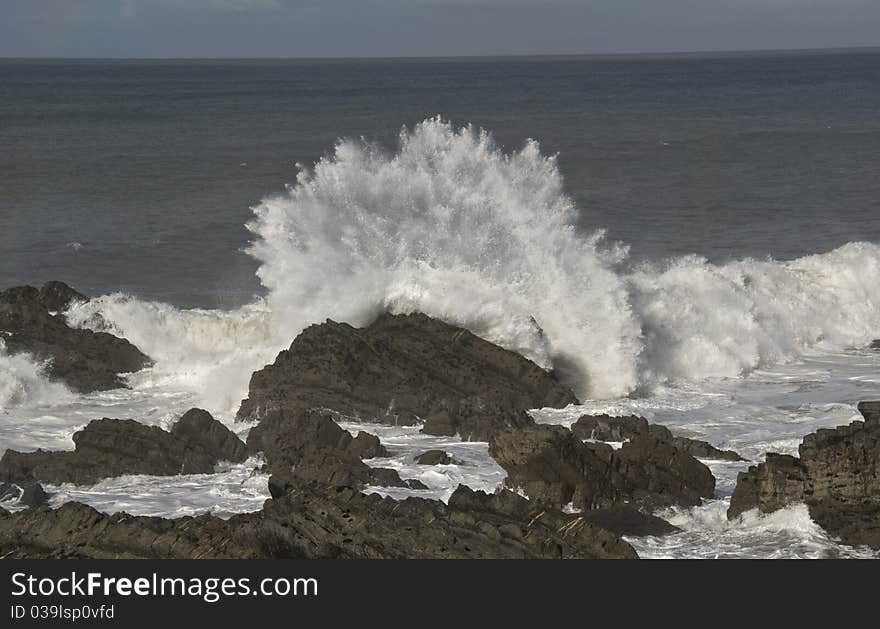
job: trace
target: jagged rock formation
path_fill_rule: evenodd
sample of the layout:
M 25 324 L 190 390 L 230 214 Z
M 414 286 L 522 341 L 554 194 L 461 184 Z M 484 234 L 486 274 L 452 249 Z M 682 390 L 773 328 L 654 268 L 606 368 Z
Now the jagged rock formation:
M 727 517 L 733 518 L 752 508 L 768 513 L 795 502 L 805 502 L 814 521 L 845 543 L 880 548 L 880 402 L 863 402 L 858 406 L 866 421 L 831 429 L 821 429 L 805 437 L 799 448 L 800 458 L 768 453 L 766 461 L 740 474 Z
M 235 516 L 226 521 L 212 516 L 169 519 L 102 514 L 85 505 L 69 503 L 54 511 L 43 507 L 12 514 L 0 513 L 0 556 L 7 558 L 586 558 L 638 558 L 632 547 L 613 533 L 590 525 L 582 517 L 541 509 L 509 492 L 493 496 L 459 487 L 448 503 L 412 498 L 399 502 L 347 488 L 321 488 L 306 486 L 267 501 L 262 512 Z
M 147 426 L 133 420 L 104 419 L 92 421 L 83 429 L 73 435 L 75 451 L 41 451 L 23 453 L 8 449 L 0 461 L 0 480 L 15 482 L 35 480 L 51 484 L 71 483 L 83 485 L 93 484 L 104 478 L 130 474 L 168 475 L 202 473 L 211 473 L 219 461 L 243 462 L 247 456 L 245 444 L 207 412 L 200 409 L 191 409 L 178 420 L 169 432 L 155 426 Z
M 529 428 L 499 432 L 490 441 L 490 454 L 507 472 L 506 486 L 523 491 L 531 500 L 558 508 L 569 505 L 582 510 L 610 508 L 625 503 L 651 508 L 675 505 L 692 506 L 700 504 L 703 497 L 713 496 L 715 480 L 708 468 L 693 457 L 651 434 L 639 434 L 617 451 L 603 443 L 585 443 L 569 430 L 559 426 L 536 425 Z
M 332 414 L 326 411 L 293 409 L 270 411 L 258 425 L 251 429 L 247 444 L 251 453 L 263 452 L 267 460 L 267 467 L 276 477 L 275 482 L 292 486 L 301 483 L 315 483 L 323 485 L 361 487 L 365 485 L 391 486 L 424 489 L 424 485 L 418 481 L 401 479 L 395 470 L 368 467 L 361 459 L 388 455 L 376 436 L 361 432 L 355 437 L 335 423 Z
M 8 353 L 27 352 L 42 360 L 50 361 L 46 371 L 49 377 L 61 381 L 72 389 L 84 393 L 125 387 L 119 374 L 137 371 L 150 364 L 150 359 L 128 341 L 104 332 L 70 328 L 61 314 L 72 301 L 86 300 L 84 296 L 61 282 L 49 282 L 40 289 L 28 286 L 14 287 L 0 293 L 0 339 Z
M 656 424 L 650 424 L 646 419 L 636 416 L 613 417 L 606 415 L 584 415 L 570 427 L 572 432 L 581 439 L 592 439 L 600 441 L 620 442 L 632 439 L 640 435 L 652 435 L 663 441 L 671 442 L 678 449 L 697 458 L 733 461 L 745 461 L 738 453 L 730 450 L 720 450 L 707 442 L 673 435 L 667 427 Z
M 486 440 L 497 428 L 527 426 L 532 423 L 525 410 L 547 406 L 560 407 L 577 402 L 574 394 L 537 365 L 515 353 L 502 349 L 465 330 L 422 315 L 383 315 L 364 329 L 330 321 L 307 328 L 293 342 L 289 349 L 281 352 L 274 363 L 252 374 L 248 397 L 242 404 L 237 418 L 260 420 L 274 410 L 294 411 L 318 408 L 381 423 L 409 425 L 424 421 L 423 432 L 436 435 L 461 435 L 463 439 Z

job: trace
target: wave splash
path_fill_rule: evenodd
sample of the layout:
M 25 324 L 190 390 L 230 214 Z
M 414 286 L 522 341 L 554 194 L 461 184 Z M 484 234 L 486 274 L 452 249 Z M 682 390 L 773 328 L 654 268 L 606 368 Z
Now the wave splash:
M 583 398 L 611 398 L 641 392 L 661 383 L 717 377 L 735 377 L 759 367 L 792 359 L 812 349 L 837 349 L 863 344 L 880 335 L 880 246 L 853 242 L 833 251 L 786 262 L 746 259 L 718 266 L 694 256 L 634 268 L 625 246 L 608 241 L 601 230 L 587 235 L 575 228 L 576 209 L 565 192 L 555 157 L 542 155 L 535 141 L 508 155 L 499 149 L 486 132 L 432 118 L 402 132 L 396 153 L 363 142 L 339 141 L 333 154 L 299 173 L 296 184 L 257 205 L 248 228 L 255 236 L 247 251 L 260 262 L 258 276 L 269 293 L 264 300 L 232 312 L 178 309 L 114 294 L 75 306 L 67 315 L 71 323 L 87 327 L 106 326 L 129 339 L 158 361 L 150 377 L 178 379 L 203 392 L 208 408 L 234 408 L 245 393 L 250 374 L 269 361 L 307 325 L 330 318 L 364 326 L 383 310 L 398 313 L 421 311 L 460 326 L 558 371 Z
M 73 393 L 61 384 L 50 382 L 45 375 L 45 365 L 28 354 L 8 355 L 5 344 L 0 337 L 0 412 L 13 407 L 56 403 L 65 401 L 73 397 Z

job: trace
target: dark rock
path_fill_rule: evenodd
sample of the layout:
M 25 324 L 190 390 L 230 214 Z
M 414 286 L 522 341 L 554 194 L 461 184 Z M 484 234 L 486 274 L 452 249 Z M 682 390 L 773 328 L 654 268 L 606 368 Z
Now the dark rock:
M 260 513 L 236 515 L 226 521 L 212 516 L 169 519 L 102 514 L 80 503 L 67 503 L 55 511 L 42 507 L 13 514 L 0 514 L 0 556 L 7 558 L 489 558 L 638 558 L 631 546 L 612 533 L 588 524 L 584 518 L 538 508 L 507 491 L 496 497 L 460 487 L 446 505 L 437 501 L 412 498 L 400 502 L 346 488 L 301 487 L 279 498 L 268 500 Z
M 880 423 L 880 401 L 864 401 L 859 403 L 858 410 L 863 416 L 867 424 L 873 424 Z
M 43 488 L 39 483 L 32 481 L 20 481 L 15 483 L 7 482 L 0 482 L 0 503 L 5 502 L 12 502 L 26 506 L 36 506 L 44 504 L 48 501 L 48 497 Z
M 866 406 L 866 421 L 854 423 L 834 429 L 822 429 L 805 437 L 799 449 L 801 462 L 806 472 L 805 499 L 814 521 L 846 544 L 869 546 L 880 550 L 880 462 L 880 421 L 868 418 L 874 407 Z
M 210 461 L 207 465 L 198 463 L 203 466 L 212 466 L 219 460 L 234 462 L 244 461 L 248 457 L 246 445 L 236 435 L 220 422 L 216 420 L 205 410 L 194 408 L 186 412 L 171 428 L 171 435 L 184 443 L 187 450 L 187 457 L 192 458 L 196 452 L 201 461 Z
M 61 313 L 66 311 L 73 302 L 87 302 L 88 298 L 63 282 L 55 281 L 49 281 L 42 286 L 39 290 L 39 299 L 43 306 L 51 312 Z
M 429 434 L 448 435 L 459 433 L 464 439 L 486 439 L 498 427 L 531 425 L 527 409 L 550 406 L 560 407 L 577 401 L 572 392 L 535 364 L 517 354 L 498 347 L 466 331 L 420 314 L 394 316 L 385 314 L 363 330 L 331 321 L 305 329 L 293 342 L 289 349 L 280 353 L 273 364 L 252 374 L 248 396 L 238 412 L 238 418 L 260 420 L 278 409 L 287 412 L 311 409 L 330 409 L 344 415 L 387 424 L 412 425 L 424 419 L 423 431 Z
M 271 467 L 277 465 L 295 465 L 306 451 L 318 449 L 330 449 L 349 452 L 356 459 L 380 457 L 389 455 L 376 436 L 361 431 L 355 438 L 335 422 L 333 413 L 319 410 L 300 410 L 282 411 L 269 412 L 258 425 L 251 429 L 247 442 L 248 450 L 252 453 L 263 451 Z
M 697 458 L 733 461 L 745 461 L 738 453 L 728 450 L 720 450 L 707 442 L 673 435 L 667 427 L 656 424 L 650 424 L 646 419 L 636 416 L 613 417 L 606 415 L 583 415 L 571 428 L 572 432 L 582 439 L 591 439 L 601 441 L 621 442 L 632 439 L 639 435 L 650 434 L 664 441 L 670 441 L 677 448 Z
M 614 417 L 606 415 L 583 415 L 571 427 L 571 431 L 579 438 L 583 440 L 590 439 L 607 442 L 622 442 L 632 438 L 637 435 L 649 433 L 651 426 L 646 419 L 636 416 L 630 416 Z M 666 430 L 659 426 L 656 428 Z
M 508 473 L 506 485 L 520 489 L 533 500 L 560 508 L 570 503 L 582 510 L 605 508 L 624 502 L 632 502 L 648 507 L 660 507 L 676 504 L 690 506 L 700 504 L 701 498 L 711 496 L 714 490 L 714 480 L 708 468 L 692 457 L 649 435 L 639 436 L 617 451 L 604 444 L 584 444 L 562 427 L 540 426 L 532 429 L 502 433 L 490 442 L 490 453 Z
M 686 452 L 678 448 L 671 442 L 660 439 L 653 435 L 640 435 L 625 443 L 621 449 L 613 452 L 612 461 L 616 471 L 626 479 L 626 492 L 631 502 L 650 507 L 681 506 L 696 506 L 701 504 L 703 498 L 711 497 L 714 493 L 715 479 L 708 467 Z
M 348 448 L 361 459 L 367 459 L 381 457 L 387 457 L 389 453 L 381 444 L 379 438 L 369 433 L 363 431 L 359 431 Z
M 500 432 L 490 440 L 490 454 L 508 473 L 505 483 L 508 487 L 522 490 L 531 500 L 558 508 L 571 504 L 581 510 L 603 509 L 627 502 L 650 508 L 675 505 L 694 506 L 714 493 L 714 478 L 707 467 L 688 454 L 651 435 L 638 435 L 617 451 L 602 443 L 584 443 L 569 430 L 558 426 L 537 425 L 530 428 Z
M 490 454 L 507 473 L 505 484 L 508 488 L 521 490 L 533 501 L 560 509 L 571 503 L 582 509 L 609 507 L 620 498 L 619 491 L 611 478 L 610 460 L 613 452 L 610 446 L 585 444 L 573 436 L 569 430 L 558 426 L 537 425 L 526 429 L 501 431 L 491 438 L 489 449 Z
M 877 417 L 878 402 L 863 402 L 859 408 L 866 420 L 833 429 L 821 429 L 805 437 L 799 448 L 800 459 L 769 453 L 765 463 L 750 468 L 748 472 L 740 474 L 728 514 L 732 518 L 753 507 L 767 513 L 796 502 L 805 502 L 814 521 L 844 543 L 880 549 L 880 422 Z
M 720 460 L 734 462 L 743 462 L 747 460 L 736 452 L 731 450 L 722 450 L 705 441 L 682 437 L 673 437 L 672 442 L 675 447 L 699 459 L 714 460 Z
M 748 471 L 739 473 L 736 486 L 732 495 L 727 515 L 730 520 L 749 510 L 756 508 L 765 513 L 771 512 L 790 504 L 804 501 L 804 486 L 806 475 L 799 459 L 788 455 L 768 453 L 765 462 L 759 465 L 749 467 Z
M 869 349 L 876 350 L 880 350 L 880 339 L 875 339 L 870 343 L 869 348 Z
M 48 360 L 47 375 L 80 392 L 90 392 L 125 387 L 119 374 L 139 371 L 150 364 L 150 359 L 126 340 L 107 333 L 68 327 L 63 315 L 51 313 L 65 310 L 72 300 L 79 300 L 85 298 L 71 288 L 59 282 L 52 282 L 39 289 L 27 286 L 12 288 L 0 293 L 0 336 L 8 353 L 27 352 L 42 360 Z
M 627 506 L 619 506 L 608 509 L 602 509 L 584 512 L 583 517 L 589 523 L 597 527 L 611 531 L 619 535 L 636 537 L 653 536 L 662 536 L 678 532 L 681 530 L 663 519 Z
M 250 431 L 247 446 L 250 453 L 263 452 L 267 460 L 267 469 L 279 477 L 275 479 L 276 491 L 280 495 L 301 484 L 310 485 L 339 486 L 360 488 L 366 485 L 424 488 L 418 481 L 403 481 L 395 470 L 383 468 L 372 468 L 363 463 L 362 458 L 372 458 L 376 456 L 388 456 L 377 437 L 363 432 L 354 437 L 335 422 L 331 413 L 317 410 L 276 410 L 267 414 L 261 422 Z
M 446 452 L 442 450 L 429 450 L 415 457 L 415 463 L 422 465 L 427 465 L 431 466 L 436 465 L 448 465 L 454 463 L 454 459 Z
M 193 409 L 185 414 L 169 433 L 156 426 L 147 426 L 133 420 L 102 419 L 93 421 L 73 435 L 75 451 L 50 452 L 41 450 L 27 453 L 8 450 L 0 460 L 0 479 L 14 482 L 31 479 L 52 484 L 71 483 L 83 485 L 93 484 L 104 478 L 130 474 L 167 475 L 202 473 L 211 473 L 219 460 L 242 462 L 247 456 L 246 447 L 234 434 L 204 411 Z

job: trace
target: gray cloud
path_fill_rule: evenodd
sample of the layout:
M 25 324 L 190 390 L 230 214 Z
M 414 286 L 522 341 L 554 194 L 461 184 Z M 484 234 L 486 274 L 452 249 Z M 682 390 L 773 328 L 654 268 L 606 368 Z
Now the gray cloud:
M 321 56 L 400 56 L 510 54 L 555 54 L 826 47 L 880 45 L 880 3 L 875 0 L 0 0 L 0 56 L 161 57 Z

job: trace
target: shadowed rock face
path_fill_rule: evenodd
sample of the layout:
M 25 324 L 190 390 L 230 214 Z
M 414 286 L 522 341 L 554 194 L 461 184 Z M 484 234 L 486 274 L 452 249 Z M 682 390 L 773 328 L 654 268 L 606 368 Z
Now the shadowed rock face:
M 43 488 L 39 483 L 32 481 L 20 481 L 16 483 L 8 482 L 0 482 L 0 508 L 5 505 L 14 504 L 18 506 L 37 506 L 47 503 L 48 497 Z
M 501 558 L 638 558 L 632 547 L 611 532 L 595 528 L 580 517 L 540 509 L 508 491 L 496 496 L 459 487 L 446 506 L 441 502 L 411 498 L 400 502 L 346 488 L 301 487 L 286 495 L 266 502 L 263 511 L 222 520 L 211 516 L 187 517 L 173 520 L 123 515 L 104 515 L 85 505 L 69 503 L 54 511 L 43 507 L 12 514 L 0 514 L 0 555 L 11 558 Z
M 138 371 L 150 364 L 150 359 L 126 340 L 107 333 L 72 328 L 68 326 L 63 316 L 55 313 L 63 312 L 72 301 L 85 301 L 85 297 L 61 282 L 49 282 L 40 289 L 28 286 L 16 287 L 0 293 L 0 337 L 9 353 L 27 352 L 42 360 L 50 360 L 47 372 L 49 377 L 61 381 L 74 390 L 85 393 L 125 387 L 118 374 Z
M 269 412 L 258 425 L 251 429 L 247 443 L 250 453 L 263 452 L 267 460 L 267 467 L 275 476 L 274 482 L 276 486 L 291 487 L 301 483 L 334 486 L 362 487 L 368 485 L 406 487 L 417 489 L 426 489 L 420 481 L 402 480 L 395 470 L 369 467 L 361 459 L 388 455 L 376 436 L 361 432 L 355 437 L 335 423 L 332 414 L 326 411 L 296 409 L 288 411 L 277 410 Z
M 420 314 L 394 316 L 385 314 L 363 330 L 331 321 L 305 329 L 294 341 L 289 349 L 280 353 L 275 362 L 252 375 L 248 398 L 242 402 L 237 418 L 260 420 L 272 411 L 323 408 L 367 421 L 403 425 L 425 421 L 423 432 L 436 435 L 460 434 L 464 439 L 486 440 L 496 428 L 532 424 L 525 410 L 550 406 L 558 408 L 577 401 L 573 393 L 536 365 L 518 354 L 498 347 L 466 331 Z
M 649 508 L 677 505 L 694 506 L 713 494 L 715 481 L 709 469 L 693 457 L 651 434 L 639 434 L 617 451 L 605 444 L 583 442 L 568 429 L 558 426 L 536 425 L 530 428 L 500 432 L 490 440 L 490 454 L 509 473 L 505 482 L 508 487 L 522 490 L 531 499 L 539 503 L 561 508 L 569 504 L 581 510 L 603 509 L 627 503 Z
M 571 428 L 572 432 L 581 439 L 590 439 L 615 442 L 630 440 L 640 435 L 652 435 L 663 441 L 669 441 L 678 449 L 697 458 L 733 461 L 745 461 L 738 453 L 730 450 L 721 450 L 704 441 L 675 436 L 664 426 L 656 424 L 649 424 L 646 419 L 636 416 L 613 417 L 606 415 L 583 415 Z
M 759 508 L 764 512 L 771 512 L 795 502 L 803 501 L 806 478 L 805 471 L 798 458 L 787 455 L 768 453 L 765 462 L 756 466 L 750 466 L 749 470 L 738 475 L 737 484 L 733 494 L 727 514 L 731 519 L 753 508 Z
M 104 478 L 130 474 L 168 475 L 202 473 L 212 473 L 218 461 L 243 462 L 247 456 L 246 446 L 233 433 L 203 410 L 193 409 L 182 416 L 169 432 L 131 420 L 104 419 L 92 421 L 83 429 L 74 434 L 75 451 L 61 452 L 38 451 L 27 453 L 8 450 L 0 460 L 0 479 L 15 482 L 34 479 L 51 484 L 71 483 L 83 485 L 93 484 Z
M 797 502 L 805 502 L 814 521 L 845 543 L 880 548 L 880 416 L 876 415 L 880 407 L 879 402 L 863 402 L 859 408 L 866 420 L 833 429 L 821 429 L 805 437 L 799 449 L 800 458 L 768 453 L 766 462 L 752 467 L 739 475 L 728 515 L 730 519 L 754 507 L 766 513 Z

